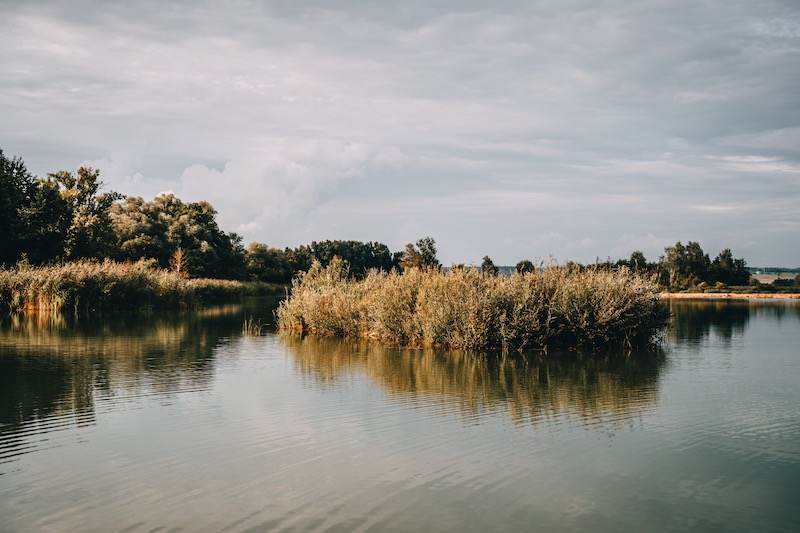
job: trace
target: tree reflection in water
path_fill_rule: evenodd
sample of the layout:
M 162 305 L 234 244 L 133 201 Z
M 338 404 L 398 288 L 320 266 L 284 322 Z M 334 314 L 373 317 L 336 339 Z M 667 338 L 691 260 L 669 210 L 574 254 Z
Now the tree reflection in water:
M 182 390 L 207 388 L 212 375 L 212 351 L 224 337 L 241 328 L 242 313 L 241 306 L 233 305 L 185 313 L 149 313 L 72 316 L 50 313 L 27 315 L 14 315 L 4 318 L 0 327 L 0 428 L 19 426 L 30 420 L 42 419 L 51 416 L 77 415 L 81 424 L 93 422 L 96 398 L 106 396 L 120 397 L 147 394 L 171 394 Z
M 340 386 L 353 372 L 363 373 L 370 382 L 376 383 L 399 401 L 449 410 L 459 410 L 464 417 L 472 419 L 489 413 L 507 412 L 515 424 L 537 424 L 562 417 L 576 415 L 587 425 L 626 421 L 657 404 L 658 379 L 665 360 L 662 351 L 633 353 L 577 354 L 573 353 L 508 355 L 427 349 L 417 350 L 394 348 L 367 341 L 349 341 L 320 337 L 285 334 L 282 338 L 301 374 L 312 379 L 320 387 Z

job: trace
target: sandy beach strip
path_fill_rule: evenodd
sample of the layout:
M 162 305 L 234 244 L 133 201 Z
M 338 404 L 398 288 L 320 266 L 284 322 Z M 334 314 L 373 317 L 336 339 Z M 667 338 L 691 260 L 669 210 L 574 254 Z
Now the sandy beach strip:
M 666 299 L 674 298 L 679 299 L 768 299 L 793 300 L 800 299 L 800 294 L 780 293 L 671 293 L 665 292 L 659 294 L 659 298 Z

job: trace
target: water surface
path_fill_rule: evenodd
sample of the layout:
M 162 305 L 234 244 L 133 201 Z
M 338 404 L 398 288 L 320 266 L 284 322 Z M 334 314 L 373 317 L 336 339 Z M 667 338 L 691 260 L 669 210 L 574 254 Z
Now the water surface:
M 13 317 L 0 324 L 0 531 L 152 530 L 215 531 L 572 530 L 609 531 L 732 530 L 795 531 L 800 525 L 800 356 L 800 307 L 794 302 L 721 302 L 673 301 L 674 320 L 660 350 L 643 353 L 502 355 L 389 348 L 372 343 L 270 334 L 260 337 L 242 337 L 243 315 L 271 316 L 263 303 L 178 314 Z

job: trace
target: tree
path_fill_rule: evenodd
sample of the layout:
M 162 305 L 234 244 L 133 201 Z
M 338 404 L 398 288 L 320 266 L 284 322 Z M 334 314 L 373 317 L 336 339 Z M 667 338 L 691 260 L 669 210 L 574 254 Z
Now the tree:
M 65 245 L 65 254 L 69 259 L 88 258 L 100 258 L 106 256 L 115 239 L 111 224 L 110 213 L 111 206 L 123 196 L 114 192 L 101 194 L 100 190 L 104 184 L 99 179 L 99 170 L 81 166 L 75 174 L 65 171 L 48 174 L 48 181 L 57 185 L 62 199 L 66 204 L 70 221 L 67 230 Z
M 660 262 L 662 269 L 666 274 L 666 281 L 669 287 L 673 287 L 677 285 L 679 281 L 684 275 L 686 271 L 686 265 L 687 261 L 685 248 L 679 240 L 674 246 L 665 248 L 665 255 L 661 258 Z
M 689 241 L 686 247 L 686 275 L 692 284 L 696 284 L 703 281 L 707 281 L 708 277 L 708 270 L 711 263 L 708 255 L 704 253 L 698 242 Z
M 0 148 L 0 263 L 13 262 L 19 258 L 22 252 L 19 237 L 23 224 L 19 210 L 29 204 L 29 192 L 34 186 L 34 178 L 27 170 L 21 159 L 15 157 L 8 160 Z
M 535 271 L 535 265 L 529 260 L 525 259 L 518 262 L 515 267 L 515 271 L 520 274 L 530 273 Z
M 423 268 L 440 269 L 441 266 L 437 257 L 437 250 L 434 239 L 430 237 L 426 237 L 417 241 L 416 244 L 420 254 Z
M 643 270 L 647 269 L 647 262 L 643 252 L 637 250 L 632 252 L 628 265 L 632 270 L 637 271 Z
M 21 158 L 8 159 L 0 148 L 0 264 L 16 262 L 24 252 L 33 264 L 40 264 L 62 255 L 68 222 L 67 206 L 59 194 L 58 187 L 51 183 L 37 179 L 28 172 Z
M 711 264 L 709 269 L 710 273 L 709 277 L 709 281 L 714 282 L 720 282 L 726 285 L 730 285 L 739 286 L 748 284 L 750 277 L 750 273 L 747 267 L 744 259 L 737 259 L 733 258 L 731 250 L 727 247 L 717 256 Z
M 233 233 L 225 233 L 217 226 L 216 211 L 208 202 L 185 203 L 171 194 L 158 195 L 151 203 L 139 198 L 128 198 L 112 207 L 110 217 L 116 237 L 115 258 L 119 260 L 137 260 L 141 258 L 154 258 L 161 268 L 171 268 L 170 261 L 180 248 L 182 260 L 188 274 L 195 277 L 211 277 L 231 279 L 242 279 L 245 275 L 245 251 L 239 236 Z
M 482 258 L 481 270 L 485 275 L 494 276 L 499 275 L 499 268 L 496 266 L 488 255 L 487 255 Z
M 286 283 L 290 282 L 294 273 L 288 254 L 284 251 L 276 248 L 269 247 L 265 244 L 254 242 L 249 245 L 246 249 L 246 268 L 249 279 L 256 281 L 261 281 L 275 283 Z
M 412 243 L 408 243 L 402 253 L 400 261 L 400 266 L 404 271 L 413 268 L 422 268 L 422 256 Z
M 402 254 L 399 261 L 400 267 L 404 270 L 411 268 L 432 269 L 439 270 L 441 266 L 436 255 L 437 251 L 434 239 L 430 237 L 426 237 L 416 241 L 416 248 L 414 244 L 408 243 L 405 250 Z

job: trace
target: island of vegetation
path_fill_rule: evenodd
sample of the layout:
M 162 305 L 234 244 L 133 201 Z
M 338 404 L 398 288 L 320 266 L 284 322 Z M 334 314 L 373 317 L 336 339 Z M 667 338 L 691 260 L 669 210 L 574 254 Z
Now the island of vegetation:
M 658 299 L 658 284 L 625 269 L 614 271 L 592 268 L 570 268 L 554 265 L 508 276 L 484 269 L 458 267 L 444 271 L 433 265 L 403 264 L 403 272 L 370 270 L 362 279 L 351 278 L 343 261 L 334 259 L 326 268 L 316 261 L 309 271 L 295 278 L 290 297 L 281 303 L 277 312 L 279 326 L 285 330 L 353 337 L 373 338 L 403 345 L 436 346 L 474 350 L 496 349 L 509 350 L 539 349 L 554 346 L 598 348 L 611 345 L 631 347 L 647 345 L 666 326 L 669 314 L 667 307 Z

